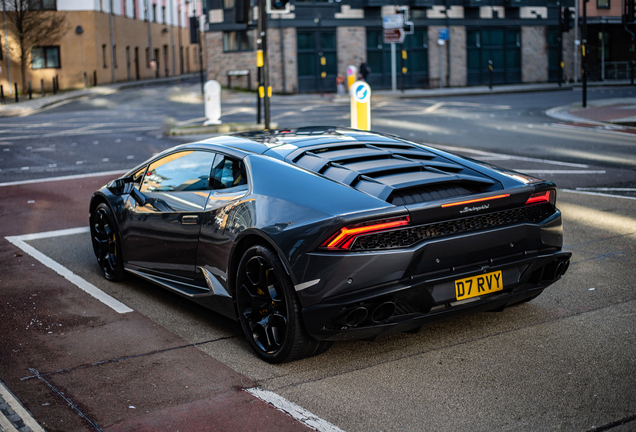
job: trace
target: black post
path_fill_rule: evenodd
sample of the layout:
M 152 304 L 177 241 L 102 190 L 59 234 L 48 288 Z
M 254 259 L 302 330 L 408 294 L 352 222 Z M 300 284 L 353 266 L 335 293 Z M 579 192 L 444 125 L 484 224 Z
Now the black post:
M 489 70 L 489 89 L 492 90 L 493 82 L 493 72 L 494 74 L 493 68 L 493 64 L 492 60 L 487 61 L 489 62 L 488 68 Z
M 59 87 L 59 75 L 56 74 L 55 78 L 56 84 L 56 88 L 59 93 L 60 88 Z
M 563 61 L 562 57 L 563 45 L 563 33 L 568 29 L 564 29 L 564 21 L 563 16 L 565 10 L 559 5 L 559 15 L 558 19 L 559 25 L 559 34 L 558 39 L 559 43 L 558 60 L 558 86 L 561 87 L 562 85 L 562 74 L 563 70 L 562 65 Z
M 85 70 L 83 74 L 84 78 L 84 84 L 85 88 L 88 87 L 87 74 Z
M 56 81 L 54 76 L 52 79 L 53 89 L 53 93 L 54 95 L 57 94 Z
M 634 86 L 634 55 L 635 45 L 634 47 L 635 34 L 631 31 L 628 29 L 627 24 L 624 24 L 624 27 L 625 31 L 629 33 L 631 37 L 630 52 L 630 84 Z
M 32 89 L 31 82 L 29 79 L 28 84 L 28 90 L 29 98 L 31 101 L 32 97 Z
M 94 82 L 94 86 L 97 86 L 97 74 L 95 69 L 93 74 Z
M 18 87 L 17 83 L 18 82 L 14 83 L 15 93 L 15 102 L 17 103 L 19 102 Z
M 320 90 L 321 98 L 324 97 L 324 80 L 326 76 L 326 72 L 324 71 L 324 67 L 326 64 L 326 58 L 324 57 L 322 52 L 319 53 L 320 57 L 320 78 L 321 76 L 320 83 Z
M 44 81 L 45 80 L 41 79 L 41 96 L 42 98 L 45 97 Z
M 262 72 L 263 76 L 263 87 L 264 93 L 263 97 L 264 101 L 264 126 L 265 130 L 270 130 L 270 109 L 269 86 L 269 66 L 268 59 L 267 36 L 267 14 L 265 6 L 265 0 L 258 0 L 259 19 L 258 22 L 258 31 L 257 40 L 260 40 L 259 48 L 262 50 L 263 60 L 263 68 Z
M 588 72 L 587 67 L 587 20 L 586 5 L 588 0 L 583 0 L 583 9 L 582 48 L 582 106 L 585 108 L 587 104 L 587 76 Z
M 406 52 L 404 49 L 404 44 L 401 44 L 401 55 L 400 59 L 401 79 L 401 92 L 404 93 L 405 87 L 405 82 L 404 63 L 404 59 Z
M 0 103 L 3 105 L 5 105 L 5 99 L 3 87 L 4 86 L 0 85 Z
M 260 92 L 263 85 L 262 80 L 262 72 L 261 67 L 257 67 L 257 80 L 258 82 L 256 94 L 257 98 L 257 124 L 261 124 L 261 101 Z

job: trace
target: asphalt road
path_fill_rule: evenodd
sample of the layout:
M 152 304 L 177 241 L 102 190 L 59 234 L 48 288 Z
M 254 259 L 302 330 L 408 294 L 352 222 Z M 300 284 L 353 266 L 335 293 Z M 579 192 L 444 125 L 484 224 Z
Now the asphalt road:
M 599 131 L 565 129 L 557 121 L 545 115 L 545 111 L 553 107 L 581 101 L 581 90 L 552 92 L 467 96 L 432 99 L 380 100 L 373 103 L 372 130 L 391 133 L 421 142 L 490 152 L 489 159 L 500 163 L 499 154 L 550 160 L 578 165 L 579 174 L 553 172 L 567 170 L 568 165 L 534 168 L 539 176 L 556 181 L 559 186 L 567 188 L 586 187 L 630 188 L 636 186 L 636 144 L 633 136 L 620 135 Z M 129 89 L 106 95 L 74 100 L 26 117 L 0 119 L 0 183 L 65 175 L 126 170 L 155 154 L 178 143 L 203 138 L 195 136 L 173 138 L 165 137 L 163 133 L 169 125 L 201 123 L 204 116 L 199 84 L 194 82 L 174 85 L 160 85 Z M 326 125 L 349 126 L 349 107 L 347 103 L 334 103 L 332 97 L 321 98 L 316 95 L 296 95 L 292 96 L 275 96 L 272 101 L 272 121 L 283 127 Z M 223 92 L 223 122 L 253 122 L 257 118 L 253 94 L 237 92 Z M 636 89 L 629 87 L 595 87 L 588 90 L 588 100 L 636 96 Z M 526 164 L 513 164 L 509 168 L 534 169 Z
M 25 258 L 3 239 L 0 250 L 4 276 L 0 276 L 0 313 L 12 313 L 3 319 L 2 380 L 16 383 L 12 389 L 38 419 L 56 430 L 79 430 L 87 425 L 32 380 L 20 381 L 31 364 L 40 364 L 40 372 L 55 372 L 50 377 L 92 420 L 117 422 L 134 416 L 129 405 L 146 412 L 208 397 L 209 391 L 184 396 L 184 383 L 203 382 L 214 392 L 215 379 L 272 390 L 345 431 L 494 430 L 628 431 L 636 429 L 636 217 L 636 201 L 626 192 L 616 197 L 585 195 L 564 190 L 592 185 L 633 185 L 636 178 L 634 140 L 606 133 L 564 131 L 543 113 L 546 109 L 577 100 L 576 91 L 537 94 L 450 98 L 441 100 L 383 101 L 374 110 L 374 129 L 452 148 L 479 159 L 553 179 L 562 187 L 558 199 L 565 223 L 564 248 L 573 252 L 572 264 L 566 276 L 533 301 L 495 313 L 482 313 L 430 325 L 416 334 L 401 334 L 370 341 L 338 342 L 324 355 L 284 365 L 269 365 L 255 358 L 236 324 L 132 276 L 122 283 L 109 283 L 100 276 L 86 233 L 28 241 L 32 246 L 134 310 L 133 318 L 115 319 L 100 304 L 66 282 L 66 288 L 39 263 Z M 162 136 L 163 123 L 185 122 L 202 117 L 195 84 L 178 89 L 161 86 L 123 91 L 109 96 L 77 101 L 24 118 L 0 119 L 0 182 L 125 169 L 180 141 Z M 85 211 L 80 198 L 89 195 L 94 181 L 61 182 L 74 204 L 61 213 L 55 196 L 39 194 L 37 184 L 19 190 L 12 186 L 0 187 L 0 197 L 12 205 L 0 205 L 3 236 L 85 226 Z M 321 99 L 294 96 L 274 99 L 272 119 L 282 125 L 348 124 L 348 106 Z M 232 93 L 224 103 L 225 121 L 253 121 L 254 111 L 250 95 Z M 32 320 L 30 301 L 34 309 L 48 303 L 46 311 L 36 310 L 38 318 L 48 326 L 47 315 L 65 326 L 28 336 Z M 589 98 L 618 97 L 617 92 L 628 97 L 629 89 L 592 89 Z M 139 376 L 155 374 L 166 379 L 160 394 Z M 171 353 L 139 363 L 140 354 L 167 347 Z M 198 358 L 196 370 L 179 368 L 179 358 Z M 227 370 L 211 377 L 208 368 L 214 360 Z M 37 282 L 20 282 L 20 274 L 38 275 Z M 139 340 L 141 322 L 152 336 Z M 68 429 L 58 424 L 61 418 L 69 423 Z M 113 332 L 120 342 L 111 342 Z M 51 191 L 55 184 L 43 183 Z

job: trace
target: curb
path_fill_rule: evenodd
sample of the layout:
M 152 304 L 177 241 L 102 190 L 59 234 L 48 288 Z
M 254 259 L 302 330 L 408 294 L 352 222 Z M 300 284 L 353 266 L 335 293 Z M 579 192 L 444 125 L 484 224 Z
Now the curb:
M 166 135 L 171 136 L 199 135 L 221 133 L 240 132 L 266 130 L 263 123 L 228 123 L 226 124 L 203 126 L 204 125 L 177 127 L 171 128 L 166 132 Z M 277 123 L 270 123 L 270 130 L 279 128 Z
M 476 87 L 463 87 L 455 89 L 422 90 L 417 93 L 397 93 L 393 94 L 391 91 L 383 90 L 372 93 L 372 99 L 411 99 L 416 98 L 439 97 L 467 96 L 474 95 L 504 94 L 519 93 L 541 92 L 548 91 L 569 91 L 573 90 L 573 85 L 568 84 L 560 87 L 556 87 L 552 85 L 539 86 L 535 86 L 524 88 L 524 86 L 498 87 L 495 86 L 491 89 L 482 86 Z

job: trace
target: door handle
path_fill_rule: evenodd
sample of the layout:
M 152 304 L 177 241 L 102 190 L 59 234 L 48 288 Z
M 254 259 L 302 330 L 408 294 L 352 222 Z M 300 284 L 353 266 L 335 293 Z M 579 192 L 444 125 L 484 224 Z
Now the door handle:
M 181 224 L 184 225 L 194 225 L 198 224 L 200 218 L 196 215 L 183 215 L 181 219 Z

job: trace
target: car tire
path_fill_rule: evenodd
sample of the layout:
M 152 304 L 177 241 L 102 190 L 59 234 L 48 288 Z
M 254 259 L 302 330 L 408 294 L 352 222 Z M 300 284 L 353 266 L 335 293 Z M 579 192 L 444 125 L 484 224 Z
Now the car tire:
M 239 264 L 236 281 L 236 298 L 237 314 L 245 335 L 252 347 L 259 357 L 270 363 L 283 363 L 320 354 L 330 348 L 331 342 L 317 341 L 307 335 L 302 322 L 299 302 L 290 279 L 277 255 L 267 247 L 258 245 L 250 248 L 244 253 Z
M 100 203 L 91 214 L 90 228 L 94 252 L 101 270 L 105 278 L 112 281 L 117 281 L 123 279 L 124 271 L 120 240 L 114 216 L 109 206 L 104 203 Z

